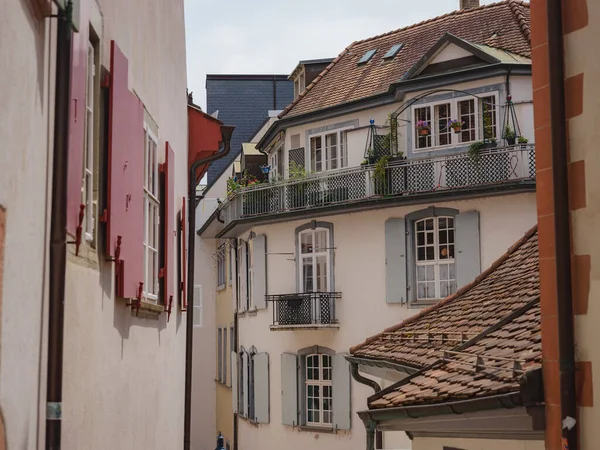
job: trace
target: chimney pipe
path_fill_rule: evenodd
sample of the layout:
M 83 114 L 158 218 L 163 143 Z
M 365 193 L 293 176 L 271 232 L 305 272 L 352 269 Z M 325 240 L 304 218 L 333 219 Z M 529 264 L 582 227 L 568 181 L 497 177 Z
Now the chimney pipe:
M 480 7 L 480 0 L 460 0 L 460 10 L 466 10 Z

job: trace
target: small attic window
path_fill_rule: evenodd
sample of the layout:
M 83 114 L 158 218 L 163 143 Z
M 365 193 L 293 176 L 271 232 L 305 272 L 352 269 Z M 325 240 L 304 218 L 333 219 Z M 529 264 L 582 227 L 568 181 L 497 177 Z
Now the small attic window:
M 384 56 L 383 59 L 385 60 L 394 58 L 403 47 L 405 45 L 401 43 L 402 44 L 397 44 L 391 47 L 388 51 Z
M 358 62 L 359 66 L 361 64 L 364 64 L 370 61 L 377 51 L 377 49 L 373 49 L 366 52 L 363 56 Z

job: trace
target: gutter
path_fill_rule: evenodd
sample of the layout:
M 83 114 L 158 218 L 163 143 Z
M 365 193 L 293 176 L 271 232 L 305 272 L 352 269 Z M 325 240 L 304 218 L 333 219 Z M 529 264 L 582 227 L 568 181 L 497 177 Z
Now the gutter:
M 568 201 L 568 165 L 565 104 L 564 67 L 564 44 L 562 20 L 563 14 L 561 0 L 547 0 L 548 63 L 549 77 L 552 163 L 555 240 L 557 309 L 560 385 L 561 424 L 568 417 L 577 419 L 575 372 L 575 359 L 574 318 L 572 300 L 570 212 Z M 562 437 L 566 439 L 569 450 L 579 450 L 578 438 L 579 426 L 576 422 L 572 429 L 562 428 Z
M 206 158 L 199 159 L 191 164 L 189 172 L 188 201 L 188 280 L 187 293 L 188 305 L 186 321 L 186 342 L 185 365 L 184 422 L 184 450 L 190 450 L 191 440 L 191 409 L 193 342 L 193 311 L 192 306 L 194 292 L 195 246 L 196 188 L 196 169 L 202 165 L 209 164 L 228 155 L 231 148 L 231 137 L 235 127 L 222 125 L 221 127 L 222 141 L 222 149 L 218 152 Z
M 69 133 L 70 78 L 72 33 L 71 28 L 71 15 L 72 5 L 69 1 L 65 11 L 59 9 L 57 17 L 56 62 L 54 137 L 54 152 L 52 176 L 52 203 L 50 223 L 49 274 L 48 354 L 47 367 L 47 392 L 45 449 L 56 450 L 61 449 L 62 401 L 64 332 L 64 313 L 66 266 L 67 254 L 66 248 L 67 240 L 67 180 Z

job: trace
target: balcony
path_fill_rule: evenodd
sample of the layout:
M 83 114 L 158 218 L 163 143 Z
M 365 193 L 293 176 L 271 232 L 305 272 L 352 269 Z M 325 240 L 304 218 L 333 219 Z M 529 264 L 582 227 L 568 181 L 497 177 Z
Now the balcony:
M 339 329 L 339 325 L 336 317 L 336 301 L 341 298 L 341 293 L 333 292 L 314 292 L 310 293 L 300 293 L 273 295 L 266 295 L 267 301 L 273 302 L 273 323 L 270 328 L 273 331 L 308 330 L 317 330 L 321 329 L 334 330 Z
M 513 146 L 482 150 L 475 158 L 463 152 L 462 154 L 423 159 L 398 160 L 391 162 L 381 171 L 376 170 L 376 165 L 365 165 L 309 175 L 300 179 L 289 179 L 278 182 L 259 184 L 244 188 L 231 195 L 220 207 L 219 215 L 224 227 L 240 219 L 263 218 L 269 220 L 280 214 L 340 205 L 359 207 L 366 202 L 373 200 L 417 196 L 424 194 L 436 195 L 451 191 L 471 193 L 477 190 L 527 187 L 532 190 L 535 179 L 535 147 L 532 143 Z

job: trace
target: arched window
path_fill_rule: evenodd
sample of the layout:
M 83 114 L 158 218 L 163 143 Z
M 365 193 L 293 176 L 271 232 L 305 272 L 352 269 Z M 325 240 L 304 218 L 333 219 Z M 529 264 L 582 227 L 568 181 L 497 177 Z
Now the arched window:
M 331 355 L 319 353 L 320 354 L 310 354 L 305 357 L 305 378 L 306 416 L 306 424 L 318 426 L 331 426 L 332 422 L 332 360 Z

